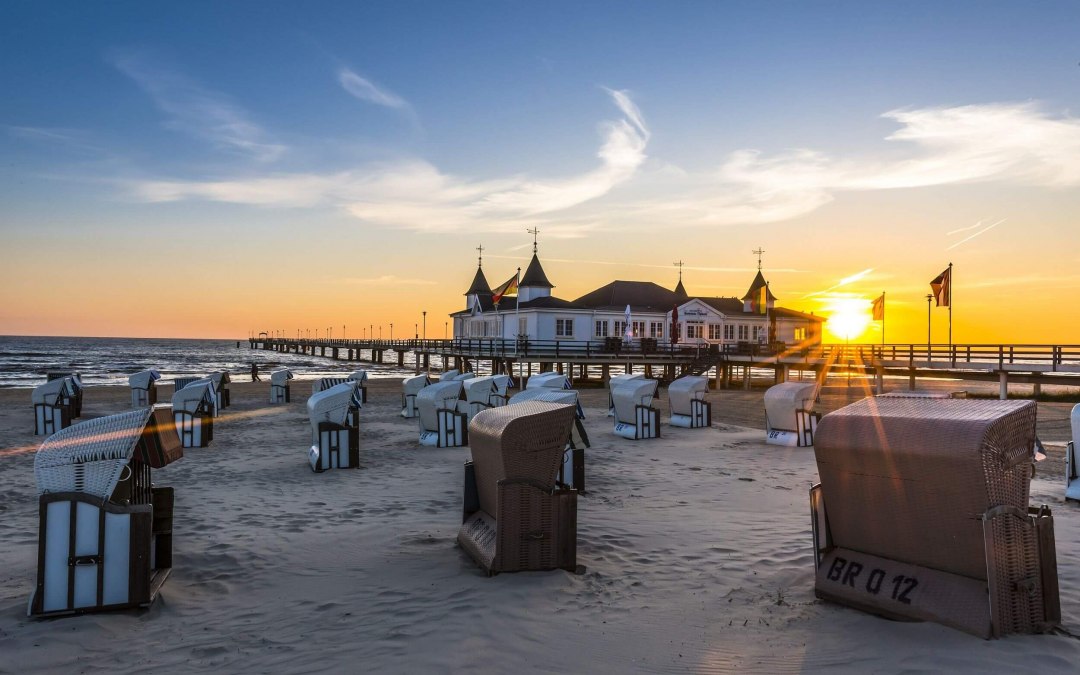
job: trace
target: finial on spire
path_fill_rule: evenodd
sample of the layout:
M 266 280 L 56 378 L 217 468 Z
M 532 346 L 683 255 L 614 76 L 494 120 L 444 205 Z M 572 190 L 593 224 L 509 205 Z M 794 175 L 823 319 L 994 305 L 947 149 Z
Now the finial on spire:
M 538 248 L 537 243 L 537 239 L 539 232 L 538 226 L 533 228 L 527 229 L 527 232 L 534 236 L 533 251 L 536 255 Z
M 481 243 L 477 248 L 476 251 L 477 249 L 479 253 L 478 260 L 478 267 L 482 267 L 482 253 L 484 249 L 484 248 Z
M 752 251 L 753 254 L 757 255 L 758 259 L 758 271 L 762 270 L 762 263 L 761 256 L 765 251 L 759 247 L 757 250 Z
M 681 259 L 677 262 L 673 263 L 673 266 L 677 266 L 679 269 L 679 280 L 681 283 L 682 279 L 682 270 L 684 263 Z

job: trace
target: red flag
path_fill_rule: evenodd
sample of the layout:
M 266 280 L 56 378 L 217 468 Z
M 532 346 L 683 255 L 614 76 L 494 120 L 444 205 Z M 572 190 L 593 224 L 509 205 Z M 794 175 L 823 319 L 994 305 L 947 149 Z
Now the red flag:
M 518 278 L 516 274 L 492 292 L 494 305 L 499 303 L 503 297 L 510 296 L 516 297 L 518 293 Z
M 930 283 L 937 306 L 950 306 L 951 302 L 951 266 L 946 269 L 934 279 Z

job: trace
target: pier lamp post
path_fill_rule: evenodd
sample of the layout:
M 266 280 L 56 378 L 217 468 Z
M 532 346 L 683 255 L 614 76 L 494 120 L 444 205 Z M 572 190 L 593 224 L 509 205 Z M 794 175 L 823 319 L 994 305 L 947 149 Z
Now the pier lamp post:
M 372 324 L 370 325 L 369 326 L 369 333 L 370 339 L 374 339 L 375 334 L 373 324 Z
M 448 338 L 448 322 L 444 322 L 444 340 Z
M 422 311 L 423 323 L 423 331 L 422 336 L 426 341 L 426 310 Z
M 382 338 L 381 336 L 382 332 L 382 327 L 380 324 L 379 331 L 379 340 L 383 339 Z
M 932 361 L 931 318 L 931 302 L 934 296 L 931 294 L 927 294 L 926 297 L 928 309 L 928 327 L 927 350 L 927 357 L 928 363 Z
M 393 325 L 392 321 L 389 325 L 390 329 L 390 333 L 389 335 L 391 342 L 393 339 Z

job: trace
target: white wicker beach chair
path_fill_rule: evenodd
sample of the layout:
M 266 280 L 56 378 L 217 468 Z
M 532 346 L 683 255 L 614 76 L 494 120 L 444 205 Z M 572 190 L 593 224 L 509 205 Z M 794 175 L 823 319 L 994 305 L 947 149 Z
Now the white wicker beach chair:
M 50 380 L 34 389 L 31 395 L 35 419 L 35 435 L 48 435 L 53 434 L 69 426 L 74 418 L 74 411 L 76 391 L 73 379 L 69 376 Z
M 516 393 L 509 400 L 510 404 L 534 400 L 552 403 L 575 405 L 575 419 L 559 471 L 558 482 L 563 486 L 585 492 L 585 461 L 584 450 L 591 445 L 583 421 L 585 416 L 577 390 L 537 387 Z
M 159 371 L 155 369 L 147 369 L 129 376 L 128 380 L 131 391 L 131 404 L 134 408 L 151 406 L 157 403 L 156 381 L 160 379 L 161 375 Z
M 416 398 L 420 391 L 431 384 L 430 378 L 426 375 L 417 375 L 417 376 L 406 378 L 403 382 L 402 405 L 401 416 L 405 418 L 414 418 L 418 416 L 416 404 Z
M 708 378 L 700 376 L 685 376 L 675 380 L 668 385 L 668 393 L 670 409 L 670 425 L 678 427 L 691 428 L 705 428 L 711 426 L 711 404 L 704 399 L 708 392 Z
M 84 388 L 80 373 L 76 371 L 51 371 L 47 373 L 47 381 L 51 381 L 56 379 L 69 378 L 71 381 L 71 386 L 74 392 L 74 396 L 69 403 L 71 416 L 73 420 L 81 416 Z
M 1066 455 L 1066 491 L 1065 496 L 1066 500 L 1080 501 L 1080 479 L 1078 475 L 1080 471 L 1080 464 L 1078 464 L 1078 454 L 1080 454 L 1080 404 L 1076 404 L 1071 410 L 1071 426 L 1072 440 L 1067 444 Z
M 617 382 L 611 389 L 611 395 L 615 409 L 614 432 L 622 437 L 634 440 L 656 438 L 660 438 L 659 411 L 651 405 L 656 394 L 659 382 L 653 379 L 635 378 Z
M 453 381 L 464 381 L 476 377 L 473 372 L 465 372 L 463 373 L 459 373 L 453 377 Z M 444 377 L 439 381 L 451 381 Z
M 29 615 L 41 616 L 148 605 L 155 598 L 171 567 L 173 488 L 151 485 L 151 468 L 159 468 L 182 457 L 182 450 L 168 407 L 146 407 L 77 424 L 56 433 L 42 444 L 36 455 L 34 465 L 40 512 L 37 585 L 28 607 Z
M 458 369 L 450 369 L 441 374 L 439 378 L 439 382 L 447 382 L 452 381 L 462 372 Z
M 764 394 L 768 443 L 778 445 L 798 447 L 805 447 L 814 445 L 814 434 L 820 416 L 813 411 L 817 390 L 816 383 L 787 382 L 771 386 Z
M 639 379 L 644 379 L 644 375 L 637 373 L 630 373 L 626 374 L 622 374 L 610 377 L 607 384 L 607 388 L 609 393 L 609 405 L 608 416 L 611 417 L 615 416 L 615 408 L 612 393 L 613 388 L 624 382 Z
M 231 406 L 231 398 L 230 391 L 228 386 L 231 381 L 229 373 L 225 371 L 218 371 L 208 375 L 213 384 L 219 409 Z
M 507 391 L 512 382 L 508 375 L 495 375 L 470 378 L 463 381 L 463 387 L 465 400 L 459 403 L 459 410 L 466 413 L 469 420 L 480 411 L 491 407 L 498 407 L 506 404 L 508 397 Z
M 288 369 L 280 369 L 282 370 L 273 371 L 270 376 L 270 403 L 287 403 L 291 402 L 291 391 L 290 380 L 294 378 L 293 373 Z
M 564 375 L 554 371 L 547 371 L 549 372 L 538 373 L 529 377 L 526 384 L 526 389 L 542 388 L 565 389 L 571 389 L 573 388 L 568 378 Z
M 350 380 L 345 377 L 328 377 L 315 380 L 312 385 L 312 395 L 347 382 Z
M 367 388 L 366 383 L 368 379 L 368 372 L 363 369 L 355 371 L 349 375 L 347 379 L 358 382 L 360 389 L 360 398 L 363 403 L 367 403 Z
M 313 471 L 319 472 L 334 468 L 359 468 L 359 382 L 347 381 L 315 394 L 308 399 L 307 405 L 312 433 L 312 444 L 309 451 L 309 462 Z
M 213 438 L 213 420 L 215 408 L 215 394 L 212 383 L 209 379 L 196 381 L 175 392 L 172 398 L 172 409 L 176 430 L 180 437 L 183 447 L 206 447 Z
M 416 395 L 416 404 L 418 412 L 421 445 L 441 447 L 458 447 L 468 444 L 467 428 L 468 424 L 467 416 L 456 408 L 462 392 L 462 382 L 458 380 L 434 383 L 424 388 Z

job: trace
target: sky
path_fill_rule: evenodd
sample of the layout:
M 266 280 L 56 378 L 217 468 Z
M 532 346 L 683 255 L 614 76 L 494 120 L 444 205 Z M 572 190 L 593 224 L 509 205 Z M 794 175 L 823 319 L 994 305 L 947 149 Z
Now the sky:
M 261 330 L 338 332 L 403 337 L 419 332 L 443 338 L 449 313 L 461 309 L 483 244 L 485 273 L 494 286 L 527 265 L 537 227 L 541 259 L 559 297 L 573 299 L 616 278 L 675 285 L 679 259 L 690 295 L 742 297 L 757 270 L 754 249 L 764 249 L 763 268 L 781 307 L 868 319 L 871 299 L 886 293 L 886 325 L 862 321 L 855 341 L 926 342 L 929 281 L 954 263 L 953 340 L 960 343 L 1080 343 L 1080 118 L 1080 4 L 1073 2 L 589 2 L 284 2 L 84 3 L 6 1 L 0 13 L 0 334 L 243 338 Z M 948 340 L 948 311 L 929 311 L 933 342 Z

